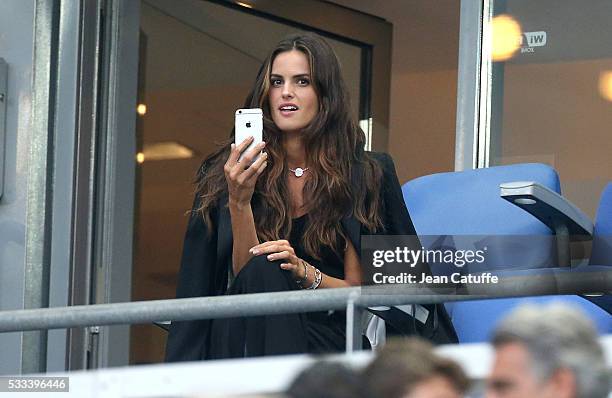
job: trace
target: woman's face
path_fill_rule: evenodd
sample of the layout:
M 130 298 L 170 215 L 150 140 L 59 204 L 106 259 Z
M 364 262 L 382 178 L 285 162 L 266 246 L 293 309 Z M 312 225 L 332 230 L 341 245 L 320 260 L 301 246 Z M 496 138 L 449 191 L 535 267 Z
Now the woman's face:
M 307 126 L 317 114 L 319 107 L 319 101 L 311 80 L 309 62 L 307 56 L 300 51 L 293 50 L 279 53 L 273 60 L 270 80 L 269 103 L 273 121 L 280 130 L 286 132 L 299 132 Z

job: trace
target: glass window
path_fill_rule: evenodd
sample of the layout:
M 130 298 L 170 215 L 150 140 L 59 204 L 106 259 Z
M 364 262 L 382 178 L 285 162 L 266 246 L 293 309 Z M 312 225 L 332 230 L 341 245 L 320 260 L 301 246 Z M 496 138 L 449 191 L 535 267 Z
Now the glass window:
M 587 2 L 571 0 L 492 0 L 492 61 L 490 140 L 488 158 L 490 166 L 523 162 L 543 162 L 552 166 L 559 172 L 563 194 L 590 216 L 594 216 L 601 192 L 606 182 L 612 180 L 612 141 L 609 134 L 612 121 L 612 48 L 610 41 L 612 30 L 609 18 L 612 13 L 612 2 L 605 0 L 591 0 Z

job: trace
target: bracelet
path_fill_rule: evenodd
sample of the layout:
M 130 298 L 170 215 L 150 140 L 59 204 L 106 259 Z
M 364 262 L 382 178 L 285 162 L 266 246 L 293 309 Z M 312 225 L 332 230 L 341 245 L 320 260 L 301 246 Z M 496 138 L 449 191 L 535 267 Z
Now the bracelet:
M 314 267 L 313 267 L 315 271 L 315 276 L 312 285 L 306 289 L 308 289 L 313 290 L 318 288 L 320 285 L 322 281 L 322 274 L 320 270 L 318 268 Z
M 301 263 L 304 268 L 304 278 L 295 282 L 300 286 L 307 282 L 308 278 L 308 271 L 307 266 L 305 261 L 301 259 L 299 259 L 299 263 Z

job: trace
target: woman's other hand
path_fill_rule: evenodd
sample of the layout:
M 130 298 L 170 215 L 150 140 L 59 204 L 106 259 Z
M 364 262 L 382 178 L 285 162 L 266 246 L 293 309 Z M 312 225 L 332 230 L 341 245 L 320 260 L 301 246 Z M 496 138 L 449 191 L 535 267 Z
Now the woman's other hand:
M 267 255 L 267 259 L 270 261 L 282 260 L 280 267 L 283 269 L 291 271 L 295 280 L 297 281 L 301 281 L 305 279 L 305 265 L 308 269 L 308 276 L 314 276 L 314 271 L 310 265 L 296 256 L 295 252 L 290 243 L 286 240 L 278 240 L 274 241 L 269 241 L 252 247 L 249 251 L 253 256 L 262 255 Z
M 295 281 L 303 288 L 309 289 L 318 288 L 335 288 L 355 286 L 361 284 L 361 269 L 359 263 L 358 257 L 351 243 L 347 252 L 353 253 L 345 258 L 345 269 L 346 279 L 340 279 L 326 275 L 304 260 L 298 257 L 290 243 L 286 240 L 278 240 L 265 242 L 254 246 L 249 250 L 250 255 L 256 256 L 261 255 L 266 255 L 269 261 L 281 260 L 280 268 L 290 271 Z M 319 275 L 318 282 L 316 276 L 317 272 Z
M 225 175 L 228 186 L 229 202 L 241 206 L 250 204 L 257 178 L 264 170 L 267 165 L 267 153 L 262 153 L 253 163 L 253 161 L 265 146 L 264 142 L 258 144 L 246 152 L 239 163 L 240 156 L 251 143 L 254 138 L 250 136 L 238 145 L 232 144 L 230 154 L 224 166 Z

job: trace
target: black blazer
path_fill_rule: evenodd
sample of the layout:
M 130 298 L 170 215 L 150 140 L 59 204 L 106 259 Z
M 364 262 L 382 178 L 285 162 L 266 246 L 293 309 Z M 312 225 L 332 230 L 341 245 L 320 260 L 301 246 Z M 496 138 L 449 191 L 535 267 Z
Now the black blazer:
M 228 272 L 231 268 L 232 239 L 231 221 L 226 197 L 220 199 L 220 204 L 213 212 L 212 217 L 217 228 L 209 235 L 201 216 L 195 212 L 191 214 L 186 232 L 177 289 L 177 298 L 224 295 L 228 282 Z M 416 235 L 415 230 L 404 202 L 401 189 L 392 159 L 388 154 L 371 152 L 370 154 L 381 164 L 383 172 L 382 193 L 382 209 L 386 235 Z M 208 357 L 208 346 L 211 320 L 188 321 L 172 322 L 169 332 L 166 349 L 166 361 L 185 361 L 205 359 Z M 361 235 L 369 233 L 355 217 L 349 216 L 342 220 L 342 227 L 359 255 L 361 252 Z M 355 166 L 351 180 L 352 185 L 356 190 L 365 189 L 360 178 L 361 171 Z M 193 208 L 198 205 L 197 196 Z

